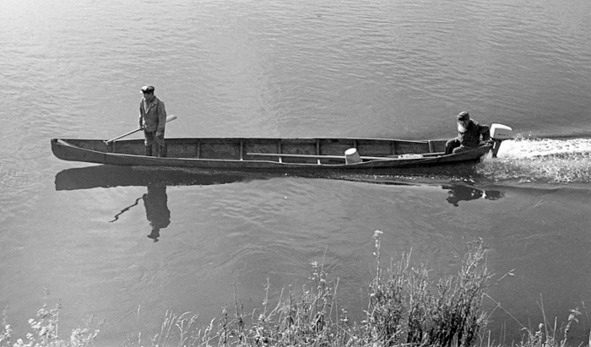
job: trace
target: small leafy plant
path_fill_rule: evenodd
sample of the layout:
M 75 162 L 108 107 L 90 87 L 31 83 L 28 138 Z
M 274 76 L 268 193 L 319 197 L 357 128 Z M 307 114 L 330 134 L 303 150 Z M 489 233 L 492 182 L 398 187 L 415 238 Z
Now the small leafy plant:
M 54 307 L 49 309 L 46 303 L 37 311 L 36 318 L 28 319 L 29 327 L 31 331 L 26 334 L 25 340 L 18 338 L 14 344 L 10 344 L 12 331 L 10 326 L 7 322 L 6 313 L 5 311 L 2 324 L 2 331 L 0 331 L 0 347 L 8 346 L 17 347 L 82 347 L 91 346 L 99 332 L 99 329 L 93 329 L 89 328 L 90 322 L 83 328 L 77 328 L 71 331 L 69 340 L 64 340 L 59 337 L 59 313 L 62 308 L 58 300 Z

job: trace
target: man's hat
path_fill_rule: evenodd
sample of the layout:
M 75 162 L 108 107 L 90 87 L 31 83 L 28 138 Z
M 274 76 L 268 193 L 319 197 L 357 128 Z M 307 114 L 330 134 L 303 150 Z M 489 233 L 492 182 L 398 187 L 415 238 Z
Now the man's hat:
M 462 121 L 469 120 L 470 118 L 470 116 L 468 112 L 464 111 L 462 112 L 461 112 L 457 115 L 457 119 L 458 121 Z
M 146 85 L 141 88 L 142 93 L 153 93 L 155 88 L 153 87 L 155 86 L 148 85 L 150 86 Z

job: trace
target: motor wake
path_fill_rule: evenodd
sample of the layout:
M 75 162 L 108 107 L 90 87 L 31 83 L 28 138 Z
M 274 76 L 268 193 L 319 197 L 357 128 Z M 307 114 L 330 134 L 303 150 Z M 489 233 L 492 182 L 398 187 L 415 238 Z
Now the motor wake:
M 538 138 L 530 139 L 518 138 L 503 143 L 497 158 L 485 158 L 477 168 L 479 174 L 494 181 L 511 181 L 545 183 L 591 183 L 591 139 L 560 139 Z

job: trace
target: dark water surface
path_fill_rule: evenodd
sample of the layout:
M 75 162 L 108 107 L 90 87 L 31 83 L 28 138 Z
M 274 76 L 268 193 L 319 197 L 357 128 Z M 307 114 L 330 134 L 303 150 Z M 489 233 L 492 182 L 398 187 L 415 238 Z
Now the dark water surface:
M 439 276 L 453 273 L 467 242 L 481 238 L 489 250 L 489 265 L 498 277 L 511 272 L 489 290 L 489 307 L 502 304 L 493 317 L 493 339 L 508 341 L 519 337 L 521 325 L 536 327 L 542 318 L 539 301 L 550 319 L 566 320 L 569 310 L 591 300 L 591 97 L 591 3 L 587 1 L 409 1 L 405 0 L 349 1 L 139 1 L 5 0 L 0 15 L 0 118 L 3 122 L 0 140 L 0 305 L 6 309 L 15 336 L 24 337 L 28 321 L 44 301 L 45 289 L 62 302 L 61 329 L 67 332 L 91 315 L 107 321 L 97 341 L 103 345 L 119 344 L 141 331 L 145 337 L 158 331 L 165 310 L 198 312 L 206 323 L 225 306 L 233 307 L 234 290 L 248 310 L 260 306 L 267 277 L 277 292 L 286 285 L 303 283 L 314 261 L 323 261 L 331 275 L 340 278 L 340 302 L 360 315 L 366 304 L 364 291 L 374 265 L 372 234 L 381 229 L 384 256 L 397 258 L 410 250 Z M 51 137 L 111 138 L 135 128 L 141 85 L 154 84 L 169 113 L 180 117 L 166 129 L 169 137 L 218 136 L 335 136 L 358 136 L 421 139 L 454 137 L 454 114 L 467 109 L 479 122 L 508 124 L 521 136 L 503 144 L 498 160 L 489 158 L 476 165 L 399 172 L 381 176 L 366 175 L 311 177 L 99 167 L 56 160 L 49 151 Z M 584 340 L 590 323 L 584 314 L 573 333 Z

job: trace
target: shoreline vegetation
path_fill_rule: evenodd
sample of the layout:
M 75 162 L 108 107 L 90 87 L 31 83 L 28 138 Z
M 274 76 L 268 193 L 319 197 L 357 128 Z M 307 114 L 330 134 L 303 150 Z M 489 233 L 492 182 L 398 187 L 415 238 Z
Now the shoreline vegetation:
M 400 260 L 383 264 L 381 257 L 381 231 L 375 230 L 373 237 L 374 241 L 375 273 L 368 287 L 368 303 L 361 322 L 350 321 L 346 308 L 340 306 L 337 295 L 339 280 L 328 280 L 322 264 L 313 263 L 311 276 L 301 290 L 283 289 L 276 302 L 270 302 L 270 283 L 265 286 L 265 297 L 260 308 L 245 316 L 239 301 L 235 299 L 234 314 L 229 314 L 225 308 L 220 316 L 203 325 L 197 315 L 187 312 L 179 315 L 170 311 L 165 313 L 160 331 L 144 339 L 140 334 L 121 343 L 125 346 L 373 346 L 405 346 L 467 347 L 474 346 L 562 347 L 573 344 L 567 336 L 571 325 L 578 323 L 579 309 L 572 310 L 566 324 L 560 327 L 547 321 L 539 324 L 537 331 L 523 327 L 522 341 L 508 343 L 492 341 L 486 326 L 492 312 L 482 310 L 483 298 L 488 297 L 486 290 L 493 277 L 486 264 L 486 250 L 481 241 L 475 241 L 468 244 L 456 275 L 434 280 L 430 278 L 430 271 L 423 265 L 411 266 L 411 253 L 403 255 Z M 75 328 L 65 340 L 58 330 L 60 305 L 59 301 L 54 308 L 42 307 L 35 318 L 29 320 L 30 331 L 25 338 L 14 339 L 5 313 L 0 328 L 0 347 L 66 346 L 72 347 L 93 346 L 100 330 L 100 324 L 95 327 L 92 321 L 86 323 L 84 328 Z

